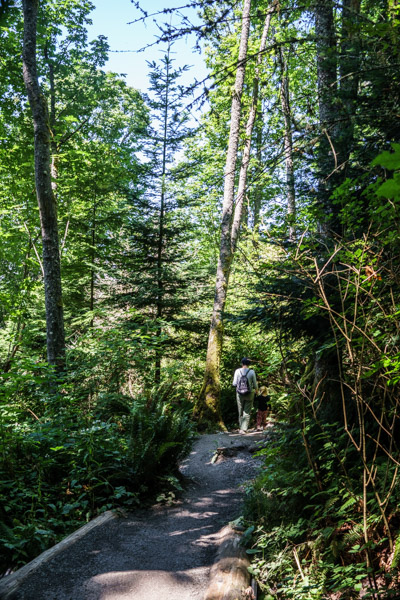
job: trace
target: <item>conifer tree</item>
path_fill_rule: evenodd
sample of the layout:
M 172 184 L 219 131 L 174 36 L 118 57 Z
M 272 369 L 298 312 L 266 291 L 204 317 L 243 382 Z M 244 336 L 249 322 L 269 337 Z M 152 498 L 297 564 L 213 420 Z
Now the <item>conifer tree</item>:
M 156 323 L 155 335 L 159 343 L 154 355 L 154 382 L 160 384 L 162 363 L 165 349 L 166 324 L 172 321 L 176 322 L 194 291 L 193 284 L 196 277 L 189 259 L 188 241 L 192 235 L 193 226 L 187 204 L 180 201 L 179 189 L 190 174 L 189 166 L 179 165 L 179 153 L 185 140 L 190 134 L 184 103 L 189 94 L 180 83 L 180 77 L 188 70 L 186 66 L 175 69 L 171 44 L 159 63 L 150 62 L 150 96 L 147 101 L 150 111 L 150 124 L 143 150 L 146 158 L 143 168 L 143 191 L 131 199 L 132 205 L 126 231 L 128 242 L 120 274 L 124 287 L 124 293 L 119 295 L 117 302 L 137 308 L 144 315 Z

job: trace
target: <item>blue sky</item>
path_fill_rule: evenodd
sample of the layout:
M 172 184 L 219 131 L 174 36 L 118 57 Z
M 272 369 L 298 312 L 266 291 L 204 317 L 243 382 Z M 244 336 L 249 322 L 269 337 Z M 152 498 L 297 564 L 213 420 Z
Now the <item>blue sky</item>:
M 93 24 L 89 29 L 89 40 L 101 34 L 107 36 L 110 46 L 110 59 L 106 66 L 108 70 L 126 74 L 126 81 L 133 87 L 145 92 L 148 87 L 148 66 L 146 61 L 157 60 L 163 56 L 163 49 L 165 45 L 155 45 L 142 52 L 137 52 L 142 48 L 155 40 L 159 31 L 151 16 L 145 23 L 127 24 L 140 16 L 140 13 L 129 0 L 92 0 L 96 7 L 91 16 Z M 194 39 L 181 39 L 173 48 L 176 67 L 187 65 L 193 66 L 182 80 L 182 84 L 189 85 L 194 78 L 201 80 L 207 75 L 203 60 L 203 56 L 193 50 Z M 141 4 L 149 14 L 161 10 L 166 7 L 170 8 L 184 5 L 186 0 L 142 0 Z M 196 21 L 196 12 L 185 12 L 192 20 Z M 168 20 L 170 16 L 162 15 L 157 18 L 162 22 Z M 178 25 L 179 21 L 178 16 L 173 16 L 173 23 Z

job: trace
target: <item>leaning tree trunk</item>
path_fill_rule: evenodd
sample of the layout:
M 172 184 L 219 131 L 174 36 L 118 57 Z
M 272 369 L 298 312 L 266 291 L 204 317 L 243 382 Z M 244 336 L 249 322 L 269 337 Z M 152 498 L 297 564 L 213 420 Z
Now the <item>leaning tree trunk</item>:
M 23 0 L 24 28 L 23 59 L 23 77 L 33 118 L 34 136 L 35 184 L 40 216 L 42 240 L 47 338 L 47 357 L 49 364 L 62 368 L 64 364 L 65 352 L 65 343 L 63 313 L 60 260 L 56 203 L 52 186 L 51 135 L 49 125 L 48 109 L 46 100 L 40 89 L 37 72 L 36 43 L 38 0 Z
M 292 242 L 295 238 L 296 199 L 295 194 L 295 184 L 293 160 L 293 147 L 292 130 L 289 87 L 288 65 L 281 46 L 279 56 L 281 71 L 281 102 L 284 120 L 284 144 L 285 158 L 286 178 L 287 212 L 289 227 L 289 238 Z
M 224 193 L 222 213 L 220 249 L 216 278 L 214 303 L 209 335 L 204 382 L 196 407 L 196 414 L 199 420 L 204 423 L 218 423 L 223 426 L 219 403 L 220 389 L 220 362 L 222 350 L 223 330 L 223 315 L 227 294 L 229 278 L 232 260 L 231 239 L 231 224 L 233 209 L 236 168 L 239 140 L 241 109 L 241 99 L 243 90 L 250 25 L 250 16 L 251 0 L 244 0 L 243 6 L 241 35 L 235 85 L 232 98 L 230 130 L 225 169 Z
M 210 329 L 205 378 L 202 393 L 205 397 L 203 401 L 209 416 L 219 415 L 217 420 L 221 421 L 219 407 L 220 383 L 219 375 L 223 336 L 223 316 L 227 295 L 230 271 L 238 240 L 243 214 L 244 201 L 250 157 L 252 136 L 257 114 L 259 92 L 260 68 L 266 46 L 272 13 L 275 8 L 275 1 L 266 16 L 258 54 L 253 85 L 253 91 L 252 102 L 246 126 L 245 138 L 236 197 L 234 202 L 234 172 L 236 165 L 238 141 L 235 136 L 236 149 L 232 171 L 228 171 L 228 157 L 226 173 L 232 174 L 229 191 L 229 212 L 229 222 L 227 221 L 221 237 L 220 256 L 217 273 L 217 282 L 213 318 Z M 247 52 L 249 19 L 247 15 L 245 1 L 242 20 L 242 34 L 240 51 L 243 49 L 245 58 Z M 240 125 L 240 102 L 237 117 L 237 133 Z M 243 88 L 244 74 L 244 64 L 241 79 L 241 89 Z M 234 100 L 232 106 L 232 120 L 233 118 Z M 239 70 L 241 57 L 239 53 Z M 247 8 L 250 12 L 250 1 Z M 245 50 L 241 45 L 247 45 Z M 236 207 L 233 212 L 233 203 Z M 214 409 L 214 415 L 210 411 Z M 247 32 L 245 18 L 247 21 Z M 224 226 L 224 215 L 222 222 Z

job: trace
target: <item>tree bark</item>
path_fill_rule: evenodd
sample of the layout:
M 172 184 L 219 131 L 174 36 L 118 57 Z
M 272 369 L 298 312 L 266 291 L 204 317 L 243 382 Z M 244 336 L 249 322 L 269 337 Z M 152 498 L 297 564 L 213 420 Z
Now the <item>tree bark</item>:
M 91 255 L 90 284 L 90 308 L 91 314 L 90 327 L 93 328 L 94 326 L 94 306 L 95 284 L 95 267 L 96 251 L 95 247 L 96 241 L 96 225 L 97 227 L 96 218 L 96 210 L 97 206 L 96 201 L 96 195 L 93 200 L 92 211 L 91 239 Z
M 36 46 L 38 0 L 23 0 L 24 28 L 23 57 L 23 76 L 33 117 L 34 135 L 35 182 L 40 217 L 43 252 L 43 259 L 47 339 L 47 359 L 50 364 L 62 370 L 65 360 L 65 343 L 59 246 L 56 202 L 52 185 L 51 134 L 50 129 L 47 103 L 39 85 L 37 71 Z
M 56 93 L 55 82 L 54 63 L 49 57 L 47 43 L 44 50 L 45 57 L 49 71 L 50 102 L 49 121 L 49 125 L 51 133 L 50 141 L 51 163 L 51 176 L 52 178 L 51 183 L 56 202 L 58 170 L 57 166 L 58 158 L 58 147 L 55 136 L 56 132 Z
M 254 125 L 256 120 L 259 97 L 260 69 L 266 47 L 272 13 L 275 8 L 276 2 L 274 1 L 271 8 L 267 13 L 265 21 L 258 54 L 253 85 L 252 101 L 246 127 L 245 140 L 239 176 L 238 189 L 236 197 L 235 208 L 231 234 L 231 247 L 232 257 L 235 252 L 238 240 L 240 227 L 242 220 L 244 200 L 246 191 L 248 170 L 250 159 L 252 137 Z
M 251 578 L 248 568 L 250 565 L 250 560 L 242 543 L 242 534 L 237 532 L 228 525 L 220 531 L 219 536 L 221 540 L 215 561 L 211 569 L 209 580 L 210 582 L 203 600 L 229 600 L 255 597 L 252 595 L 245 595 L 245 591 L 250 586 Z
M 338 208 L 332 203 L 331 195 L 336 186 L 339 169 L 339 157 L 338 134 L 340 118 L 337 83 L 337 43 L 333 12 L 333 0 L 318 0 L 315 9 L 316 54 L 319 116 L 320 126 L 320 140 L 317 157 L 318 181 L 319 229 L 323 243 L 320 259 L 326 254 L 326 249 L 332 245 L 333 238 L 340 233 L 340 223 L 337 212 Z M 341 405 L 340 387 L 338 383 L 341 376 L 341 358 L 335 347 L 325 349 L 315 354 L 315 366 L 314 393 L 325 400 L 322 406 L 325 419 L 338 419 L 337 410 Z M 321 288 L 329 299 L 334 297 L 337 281 L 334 266 L 330 263 L 321 279 Z M 329 323 L 323 319 L 316 335 L 323 347 L 328 339 L 323 334 L 324 329 L 328 332 Z
M 250 18 L 251 0 L 244 0 L 241 25 L 241 34 L 235 84 L 232 97 L 230 129 L 225 169 L 224 195 L 222 211 L 220 249 L 216 277 L 214 304 L 209 334 L 204 381 L 196 407 L 195 413 L 200 422 L 218 424 L 223 427 L 223 423 L 220 408 L 220 364 L 222 351 L 223 331 L 223 316 L 233 255 L 232 250 L 232 220 L 234 201 L 236 167 L 239 141 L 241 109 L 241 100 L 243 91 L 250 25 Z
M 296 199 L 295 192 L 295 180 L 294 175 L 293 152 L 292 127 L 291 117 L 290 98 L 289 85 L 288 66 L 281 46 L 279 53 L 279 57 L 281 69 L 281 102 L 284 120 L 284 142 L 285 158 L 286 180 L 287 206 L 287 211 L 289 227 L 289 240 L 293 241 L 295 238 Z
M 338 154 L 340 181 L 341 182 L 347 177 L 349 159 L 354 143 L 354 125 L 356 106 L 358 93 L 360 58 L 359 51 L 359 35 L 358 31 L 360 8 L 360 0 L 343 0 L 342 7 L 342 21 L 341 40 L 339 62 L 339 80 L 340 82 L 339 93 L 341 103 L 337 137 L 338 137 Z
M 317 200 L 320 211 L 319 220 L 321 233 L 326 233 L 330 230 L 337 230 L 337 224 L 334 218 L 334 208 L 330 199 L 333 182 L 332 176 L 338 167 L 336 142 L 337 110 L 337 49 L 333 15 L 333 5 L 332 0 L 318 0 L 315 9 L 315 23 L 316 45 L 318 101 L 320 128 L 320 139 L 317 158 L 318 181 L 318 195 Z
M 262 191 L 262 185 L 259 179 L 261 177 L 262 169 L 262 127 L 261 116 L 260 114 L 256 120 L 256 146 L 257 172 L 256 176 L 257 180 L 256 187 L 254 193 L 254 212 L 253 227 L 255 232 L 259 232 L 260 217 L 261 213 Z

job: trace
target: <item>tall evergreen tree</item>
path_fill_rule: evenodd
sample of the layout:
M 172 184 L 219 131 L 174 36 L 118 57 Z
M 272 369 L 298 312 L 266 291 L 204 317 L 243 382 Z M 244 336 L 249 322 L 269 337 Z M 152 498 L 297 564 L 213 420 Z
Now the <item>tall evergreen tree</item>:
M 134 307 L 156 324 L 154 335 L 159 340 L 154 359 L 154 380 L 157 385 L 161 380 L 162 363 L 166 350 L 167 326 L 170 333 L 178 324 L 179 318 L 183 316 L 183 310 L 195 295 L 194 283 L 197 277 L 190 255 L 189 242 L 193 235 L 193 225 L 187 200 L 182 203 L 180 189 L 190 175 L 190 166 L 179 163 L 179 153 L 190 133 L 188 123 L 189 117 L 183 105 L 189 94 L 179 82 L 188 67 L 174 68 L 173 49 L 169 45 L 167 51 L 159 63 L 149 63 L 150 73 L 150 96 L 147 101 L 150 111 L 150 124 L 143 152 L 147 160 L 143 166 L 143 189 L 137 196 L 131 195 L 131 210 L 126 227 L 127 243 L 119 277 L 124 291 L 117 298 L 119 303 Z

